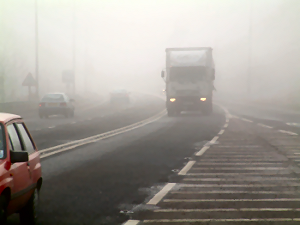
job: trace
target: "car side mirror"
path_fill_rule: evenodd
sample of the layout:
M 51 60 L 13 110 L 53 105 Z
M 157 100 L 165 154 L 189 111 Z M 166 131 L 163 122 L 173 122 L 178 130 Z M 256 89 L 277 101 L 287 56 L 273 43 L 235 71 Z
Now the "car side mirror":
M 164 78 L 165 76 L 164 71 L 161 71 L 161 77 Z
M 28 162 L 29 158 L 28 152 L 22 151 L 10 151 L 10 158 L 12 165 L 13 163 L 24 162 Z

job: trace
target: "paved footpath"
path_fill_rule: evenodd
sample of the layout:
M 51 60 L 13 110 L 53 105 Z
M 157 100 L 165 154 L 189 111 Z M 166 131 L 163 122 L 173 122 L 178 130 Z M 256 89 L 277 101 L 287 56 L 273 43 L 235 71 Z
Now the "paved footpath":
M 176 183 L 168 183 L 148 202 L 141 208 L 148 208 L 148 210 L 138 210 L 132 214 L 132 219 L 126 222 L 125 225 L 158 224 L 166 225 L 193 224 L 225 225 L 234 224 L 252 224 L 283 225 L 300 224 L 300 170 L 299 166 L 300 160 L 300 139 L 298 135 L 292 135 L 288 133 L 283 133 L 269 127 L 259 126 L 253 122 L 231 117 L 226 123 L 220 133 L 203 147 L 198 149 L 196 153 L 177 175 L 182 178 Z

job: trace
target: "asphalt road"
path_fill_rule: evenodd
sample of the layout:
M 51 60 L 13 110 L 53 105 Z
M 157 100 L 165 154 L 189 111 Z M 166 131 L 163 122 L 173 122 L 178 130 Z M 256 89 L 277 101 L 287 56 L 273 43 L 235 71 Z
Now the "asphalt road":
M 234 107 L 226 106 L 235 117 L 226 122 L 225 113 L 220 107 L 216 106 L 213 115 L 207 116 L 195 113 L 191 113 L 172 118 L 165 116 L 152 123 L 116 136 L 73 149 L 67 152 L 51 156 L 42 160 L 44 182 L 41 194 L 39 217 L 41 225 L 60 224 L 121 224 L 130 219 L 139 220 L 141 224 L 213 224 L 249 223 L 249 221 L 235 220 L 241 218 L 273 218 L 271 221 L 250 221 L 251 224 L 298 224 L 294 221 L 278 221 L 274 219 L 300 217 L 295 209 L 300 208 L 297 200 L 299 181 L 298 150 L 300 154 L 300 138 L 296 135 L 279 132 L 273 120 L 266 118 L 267 112 L 260 108 L 261 113 L 254 113 L 240 107 L 239 111 Z M 150 117 L 164 109 L 164 103 L 161 99 L 140 94 L 131 106 L 117 109 L 105 104 L 95 108 L 89 115 L 84 115 L 75 123 L 66 123 L 61 125 L 53 118 L 55 128 L 44 127 L 40 129 L 31 125 L 30 129 L 40 149 L 116 129 Z M 156 204 L 147 204 L 168 183 L 176 184 L 174 189 Z M 210 148 L 200 156 L 194 156 L 204 145 L 210 143 Z M 177 174 L 191 162 L 196 162 L 183 176 Z M 289 131 L 294 128 L 279 119 L 275 121 Z M 18 225 L 18 218 L 14 216 L 9 219 L 9 225 Z M 266 212 L 273 207 L 278 209 L 267 213 L 257 209 L 264 208 Z M 249 208 L 244 213 L 237 210 L 241 208 Z M 218 141 L 210 142 L 214 137 L 218 137 Z M 197 219 L 195 223 L 184 221 L 189 220 Z M 282 189 L 279 185 L 283 183 L 287 184 Z M 266 171 L 273 174 L 259 174 Z M 229 214 L 223 209 L 232 210 Z M 178 212 L 170 209 L 183 210 Z M 229 127 L 222 127 L 227 123 Z M 234 199 L 241 199 L 239 203 Z M 224 132 L 219 133 L 222 128 Z M 210 219 L 220 219 L 215 221 Z

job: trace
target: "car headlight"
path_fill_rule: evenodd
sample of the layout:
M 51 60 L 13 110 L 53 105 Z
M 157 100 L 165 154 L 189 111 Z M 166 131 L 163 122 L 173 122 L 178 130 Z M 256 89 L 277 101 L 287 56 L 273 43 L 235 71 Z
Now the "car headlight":
M 175 102 L 176 100 L 176 98 L 170 98 L 171 103 L 172 102 Z
M 200 98 L 201 101 L 206 101 L 206 98 Z

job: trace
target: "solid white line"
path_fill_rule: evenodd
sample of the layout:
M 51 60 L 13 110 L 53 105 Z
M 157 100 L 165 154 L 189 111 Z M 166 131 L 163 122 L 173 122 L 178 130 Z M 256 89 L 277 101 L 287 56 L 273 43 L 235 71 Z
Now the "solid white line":
M 196 153 L 196 156 L 201 156 L 211 147 L 209 146 L 204 146 L 200 151 Z
M 278 167 L 242 167 L 244 168 L 239 168 L 238 167 L 239 171 L 244 170 L 285 170 L 288 168 Z M 237 170 L 237 168 L 235 167 L 215 167 L 209 168 L 205 167 L 201 168 L 202 167 L 197 167 L 192 169 L 197 170 Z
M 196 162 L 197 161 L 189 161 L 185 166 L 178 174 L 179 175 L 186 175 L 186 174 L 192 167 Z
M 166 199 L 162 201 L 167 202 L 173 203 L 176 202 L 296 202 L 300 201 L 300 198 L 274 198 L 270 199 Z
M 216 136 L 210 141 L 211 144 L 215 144 L 215 143 L 218 139 L 220 137 Z
M 223 134 L 225 130 L 223 129 L 219 131 L 221 132 L 218 133 L 218 135 L 222 135 Z
M 277 171 L 271 172 L 273 171 L 267 172 L 269 173 L 259 172 L 260 173 L 256 172 L 252 173 L 253 172 L 247 173 L 248 172 L 243 173 L 239 172 L 233 173 L 214 173 L 216 172 L 208 173 L 188 173 L 185 175 L 190 176 L 236 176 L 240 175 L 247 176 L 254 176 L 252 175 L 261 176 L 279 175 L 286 175 L 291 173 L 287 171 L 286 172 L 280 171 L 280 173 Z
M 169 193 L 174 194 L 179 194 L 186 195 L 193 194 L 191 195 L 202 194 L 265 194 L 263 195 L 270 194 L 286 194 L 295 195 L 299 195 L 300 191 L 263 191 L 241 191 L 232 190 L 228 191 L 173 191 Z
M 240 119 L 243 120 L 243 121 L 253 123 L 253 121 L 248 119 L 242 118 Z
M 300 179 L 299 178 L 295 178 L 279 177 L 271 177 L 265 178 L 267 177 L 262 178 L 252 177 L 246 177 L 248 178 L 243 177 L 243 178 L 208 178 L 186 178 L 182 180 L 187 181 L 213 181 L 211 182 L 218 181 L 216 182 L 223 181 L 300 181 Z
M 143 223 L 194 223 L 221 222 L 276 222 L 274 221 L 279 222 L 300 221 L 300 218 L 255 218 L 247 219 L 243 218 L 240 218 L 236 219 L 162 219 L 148 220 L 144 220 Z
M 168 183 L 165 187 L 154 196 L 147 204 L 150 205 L 155 205 L 159 203 L 162 199 L 176 184 L 177 183 Z
M 158 209 L 153 211 L 156 212 L 237 212 L 241 211 L 246 212 L 254 212 L 273 211 L 277 212 L 296 211 L 300 211 L 300 208 L 213 208 L 211 209 Z
M 287 134 L 296 136 L 297 135 L 299 134 L 293 132 L 282 130 L 278 130 L 279 132 Z
M 227 128 L 228 127 L 228 123 L 227 123 L 222 127 Z
M 272 129 L 273 127 L 259 123 L 257 125 L 262 127 Z
M 129 220 L 126 222 L 122 224 L 124 225 L 136 225 L 141 221 L 137 220 Z
M 240 184 L 224 184 L 220 185 L 216 184 L 177 184 L 181 187 L 191 188 L 204 187 L 216 187 L 220 188 L 237 187 L 277 187 L 281 186 L 290 187 L 300 187 L 300 183 L 293 183 L 289 184 L 285 183 L 280 183 L 276 184 L 244 184 L 246 185 Z

